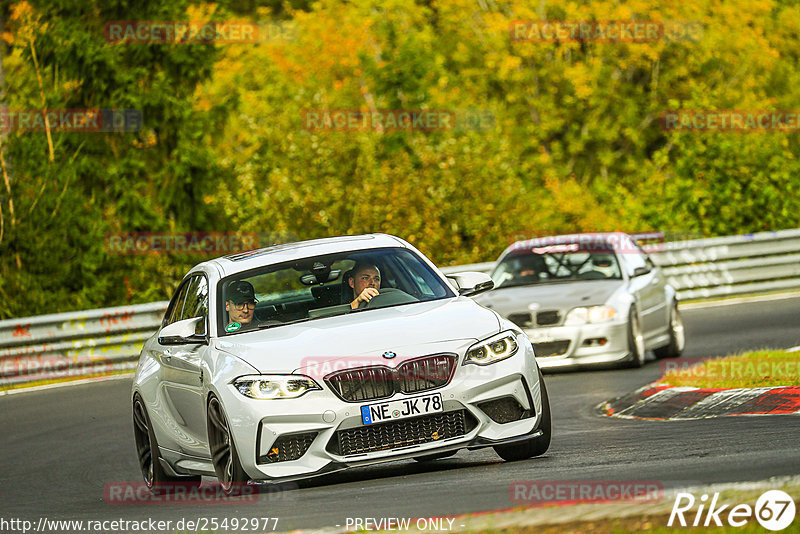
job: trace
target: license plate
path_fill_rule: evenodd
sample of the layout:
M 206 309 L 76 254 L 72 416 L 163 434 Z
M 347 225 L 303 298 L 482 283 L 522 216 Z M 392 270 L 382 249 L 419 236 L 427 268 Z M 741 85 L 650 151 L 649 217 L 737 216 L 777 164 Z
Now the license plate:
M 400 419 L 444 411 L 443 408 L 441 394 L 435 393 L 427 395 L 393 401 L 361 406 L 361 411 L 363 424 L 367 425 L 375 423 Z

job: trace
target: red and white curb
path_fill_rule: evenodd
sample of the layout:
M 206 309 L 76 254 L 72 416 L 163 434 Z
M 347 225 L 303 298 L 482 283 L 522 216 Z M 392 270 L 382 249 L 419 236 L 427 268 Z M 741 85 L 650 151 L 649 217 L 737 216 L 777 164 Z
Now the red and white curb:
M 716 417 L 746 415 L 800 415 L 800 386 L 786 386 L 730 389 L 683 387 L 678 387 L 654 382 L 631 393 L 600 404 L 597 408 L 605 415 L 629 419 L 673 420 L 689 420 Z

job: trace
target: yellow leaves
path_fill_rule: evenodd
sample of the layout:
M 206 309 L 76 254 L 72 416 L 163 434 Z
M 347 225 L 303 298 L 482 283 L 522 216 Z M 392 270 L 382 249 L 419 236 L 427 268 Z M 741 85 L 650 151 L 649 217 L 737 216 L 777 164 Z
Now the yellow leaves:
M 47 32 L 49 24 L 41 22 L 41 15 L 36 12 L 31 5 L 24 1 L 18 4 L 12 5 L 10 20 L 12 27 L 12 32 L 24 43 L 28 43 L 32 42 L 37 34 Z M 12 36 L 11 42 L 17 39 Z
M 545 178 L 545 188 L 552 196 L 552 205 L 548 208 L 561 215 L 571 226 L 567 228 L 562 228 L 558 231 L 606 231 L 616 228 L 630 226 L 630 221 L 624 221 L 619 214 L 601 203 L 586 186 L 577 182 L 574 177 L 559 179 L 550 175 Z M 618 201 L 618 205 L 623 203 Z
M 505 53 L 495 54 L 490 65 L 486 65 L 492 70 L 496 70 L 498 78 L 505 80 L 511 78 L 516 70 L 521 66 L 522 59 L 518 56 Z
M 487 13 L 484 17 L 487 33 L 503 36 L 508 36 L 511 20 L 501 13 Z
M 213 3 L 202 3 L 198 4 L 191 4 L 187 7 L 186 12 L 190 21 L 201 21 L 208 20 L 217 12 L 217 4 Z
M 674 195 L 676 149 L 652 152 L 647 146 L 660 135 L 655 117 L 662 109 L 732 107 L 790 109 L 796 101 L 789 90 L 774 86 L 783 75 L 789 88 L 800 77 L 792 72 L 790 60 L 778 70 L 779 51 L 791 58 L 796 56 L 793 32 L 800 28 L 800 12 L 790 5 L 779 18 L 763 1 L 749 8 L 746 0 L 659 0 L 558 2 L 559 15 L 565 20 L 700 20 L 706 33 L 701 42 L 510 42 L 510 21 L 540 19 L 539 7 L 552 16 L 554 4 L 535 0 L 486 11 L 475 0 L 435 0 L 431 3 L 397 0 L 362 2 L 324 0 L 314 4 L 311 12 L 286 8 L 296 26 L 295 39 L 273 45 L 224 47 L 208 91 L 195 95 L 198 110 L 222 101 L 239 102 L 214 149 L 242 178 L 232 196 L 215 195 L 215 205 L 239 195 L 252 203 L 262 225 L 295 228 L 300 232 L 381 230 L 403 234 L 440 257 L 469 254 L 515 230 L 515 223 L 554 231 L 638 229 L 647 213 L 637 194 L 652 200 Z M 300 126 L 302 110 L 400 106 L 407 102 L 430 109 L 492 110 L 497 114 L 495 128 L 483 130 L 397 133 L 413 159 L 372 132 L 307 132 Z M 371 201 L 351 208 L 345 190 L 353 184 Z
M 539 146 L 538 148 L 539 154 L 538 159 L 541 164 L 546 165 L 550 163 L 551 159 L 550 155 L 547 151 L 544 146 Z
M 521 58 L 514 56 L 509 55 L 505 57 L 502 65 L 500 70 L 507 70 L 505 71 L 512 70 L 518 68 L 521 64 Z
M 655 62 L 660 58 L 662 51 L 662 47 L 658 47 L 651 44 L 642 44 L 640 50 L 640 54 L 651 61 Z
M 633 13 L 629 6 L 623 4 L 618 6 L 614 13 L 614 18 L 618 20 L 628 20 L 632 19 Z
M 595 80 L 585 64 L 581 63 L 578 63 L 570 67 L 566 68 L 565 77 L 572 82 L 576 96 L 580 99 L 586 99 L 590 97 L 593 92 L 592 86 Z
M 453 57 L 454 60 L 460 62 L 465 62 L 469 60 L 470 56 L 470 50 L 463 42 L 459 41 L 456 46 L 455 54 L 454 52 Z

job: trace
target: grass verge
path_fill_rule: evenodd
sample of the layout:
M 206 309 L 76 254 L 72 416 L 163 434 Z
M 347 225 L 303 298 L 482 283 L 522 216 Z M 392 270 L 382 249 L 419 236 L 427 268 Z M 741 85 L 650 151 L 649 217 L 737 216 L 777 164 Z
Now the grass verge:
M 659 382 L 675 386 L 688 386 L 702 388 L 742 388 L 784 386 L 800 386 L 800 352 L 788 352 L 784 350 L 758 350 L 715 359 L 678 358 L 664 361 L 665 374 Z
M 634 517 L 601 520 L 577 521 L 553 525 L 533 525 L 519 528 L 496 531 L 489 530 L 481 531 L 485 533 L 510 534 L 581 534 L 585 533 L 608 534 L 640 533 L 661 534 L 674 534 L 678 531 L 682 534 L 704 533 L 725 534 L 729 533 L 744 534 L 762 534 L 768 531 L 761 526 L 757 521 L 752 520 L 742 527 L 735 527 L 727 525 L 720 527 L 683 527 L 674 523 L 672 527 L 668 527 L 669 514 L 660 514 Z M 780 532 L 784 534 L 800 533 L 800 519 L 796 518 L 794 522 Z

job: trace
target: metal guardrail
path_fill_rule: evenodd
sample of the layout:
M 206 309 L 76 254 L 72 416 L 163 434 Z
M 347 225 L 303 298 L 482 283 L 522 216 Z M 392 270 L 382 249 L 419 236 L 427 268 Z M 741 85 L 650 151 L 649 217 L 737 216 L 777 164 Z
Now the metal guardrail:
M 133 369 L 144 342 L 159 327 L 168 302 L 158 302 L 146 304 L 40 316 L 0 321 L 0 388 L 24 382 L 86 376 Z
M 710 298 L 800 288 L 800 229 L 778 231 L 677 242 L 646 246 L 654 262 L 662 268 L 668 281 L 677 291 L 680 299 Z
M 78 376 L 86 376 L 133 369 L 144 341 L 158 328 L 168 302 L 157 302 L 148 304 L 48 315 L 0 321 L 0 389 L 26 382 Z M 662 268 L 670 284 L 675 287 L 681 300 L 714 297 L 800 288 L 800 229 L 646 245 L 653 261 Z M 446 275 L 461 271 L 490 272 L 495 262 L 481 263 L 446 267 L 441 269 Z
M 654 244 L 643 246 L 657 265 L 662 268 L 668 281 L 677 291 L 679 300 L 720 297 L 800 288 L 800 229 L 771 232 Z M 460 266 L 445 267 L 441 270 L 446 274 L 465 271 L 491 272 L 495 262 L 487 262 Z

